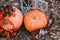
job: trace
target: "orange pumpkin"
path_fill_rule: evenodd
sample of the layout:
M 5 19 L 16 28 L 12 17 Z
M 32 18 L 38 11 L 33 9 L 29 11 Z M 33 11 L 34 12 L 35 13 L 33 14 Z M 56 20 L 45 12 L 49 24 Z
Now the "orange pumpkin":
M 47 25 L 47 21 L 46 16 L 43 12 L 36 10 L 32 10 L 30 11 L 25 15 L 24 20 L 24 24 L 26 29 L 31 32 L 32 31 L 37 30 L 46 26 Z
M 23 17 L 22 13 L 18 8 L 14 7 L 12 8 L 15 10 L 11 16 L 9 17 L 5 17 L 6 22 L 7 24 L 2 26 L 3 29 L 7 31 L 11 30 L 11 29 L 18 30 L 21 26 L 23 21 Z M 15 28 L 16 29 L 14 29 L 14 28 Z

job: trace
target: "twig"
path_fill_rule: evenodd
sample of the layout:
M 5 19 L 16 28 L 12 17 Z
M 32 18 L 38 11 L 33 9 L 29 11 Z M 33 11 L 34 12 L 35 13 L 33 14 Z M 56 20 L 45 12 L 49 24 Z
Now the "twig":
M 60 16 L 57 12 L 53 12 L 54 14 L 60 18 Z
M 36 30 L 31 32 L 32 40 L 37 40 L 35 37 L 39 32 L 40 29 Z

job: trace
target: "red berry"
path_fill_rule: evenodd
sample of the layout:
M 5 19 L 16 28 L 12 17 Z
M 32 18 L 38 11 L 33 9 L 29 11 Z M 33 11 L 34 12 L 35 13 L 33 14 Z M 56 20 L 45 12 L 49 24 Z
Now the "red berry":
M 6 7 L 5 11 L 8 12 L 10 7 L 9 5 L 6 5 Z
M 0 22 L 0 27 L 2 27 L 2 22 Z
M 11 30 L 8 31 L 11 33 L 13 33 L 13 31 Z
M 8 8 L 4 10 L 6 11 L 7 13 L 9 9 Z
M 4 13 L 0 12 L 0 16 L 4 15 L 2 14 Z
M 5 30 L 2 29 L 0 29 L 0 33 L 1 33 Z
M 0 16 L 3 16 L 4 12 L 4 11 L 3 9 L 0 13 Z
M 12 35 L 12 36 L 16 36 L 17 35 L 15 31 Z
M 6 36 L 7 39 L 11 38 L 10 37 L 10 33 L 8 32 Z
M 17 10 L 14 8 L 13 11 L 14 12 Z
M 10 6 L 8 5 L 6 5 L 6 8 L 10 8 Z
M 13 17 L 17 16 L 15 15 L 17 14 L 12 14 Z

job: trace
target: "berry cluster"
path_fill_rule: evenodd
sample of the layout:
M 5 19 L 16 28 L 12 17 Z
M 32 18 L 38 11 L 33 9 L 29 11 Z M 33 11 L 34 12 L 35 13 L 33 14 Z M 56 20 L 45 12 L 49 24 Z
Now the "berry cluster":
M 16 32 L 15 29 L 13 33 L 13 30 L 9 30 L 9 32 L 5 31 L 2 27 L 3 25 L 7 25 L 5 24 L 8 23 L 13 24 L 10 20 L 6 19 L 4 18 L 6 17 L 10 17 L 12 15 L 13 11 L 13 10 L 12 6 L 8 5 L 3 6 L 5 5 L 0 5 L 0 34 L 1 36 L 5 34 L 6 37 L 9 38 L 10 38 L 10 35 L 15 36 L 16 36 Z M 7 20 L 8 20 L 8 22 L 6 22 Z
M 12 16 L 11 15 L 13 11 L 13 10 L 12 6 L 8 5 L 6 5 L 4 6 L 0 5 L 0 16 L 4 16 L 4 17 L 8 16 Z

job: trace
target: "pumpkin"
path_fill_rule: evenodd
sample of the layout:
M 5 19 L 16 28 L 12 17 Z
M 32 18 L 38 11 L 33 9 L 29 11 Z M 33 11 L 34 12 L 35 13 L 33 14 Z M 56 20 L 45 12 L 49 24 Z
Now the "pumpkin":
M 38 10 L 32 10 L 28 12 L 27 13 L 24 18 L 24 24 L 26 29 L 31 32 L 31 31 L 38 30 L 38 29 L 46 27 L 47 23 L 47 19 L 45 13 Z
M 10 33 L 12 36 L 16 36 L 16 31 L 21 27 L 23 20 L 23 16 L 21 11 L 17 8 L 13 6 L 7 5 L 3 6 L 5 5 L 0 5 L 0 34 L 5 33 L 6 30 L 6 37 L 9 38 L 10 38 Z
M 21 27 L 23 21 L 23 15 L 22 15 L 22 12 L 17 8 L 13 6 L 13 8 L 15 10 L 10 17 L 6 17 L 4 18 L 5 19 L 6 25 L 3 25 L 2 28 L 7 31 L 14 29 L 14 30 L 18 30 Z M 15 29 L 14 28 L 15 28 Z

